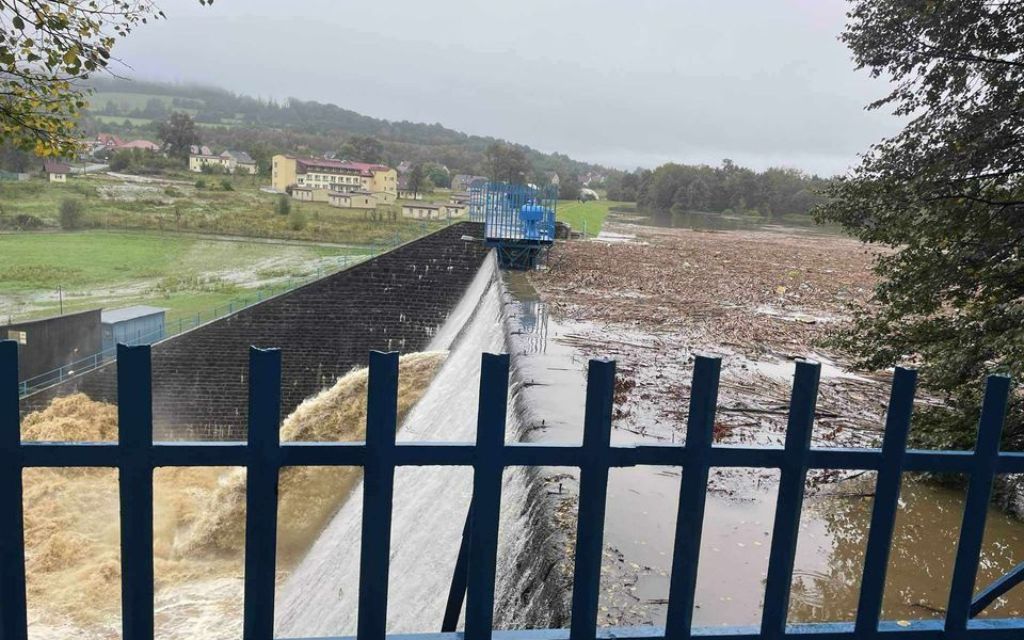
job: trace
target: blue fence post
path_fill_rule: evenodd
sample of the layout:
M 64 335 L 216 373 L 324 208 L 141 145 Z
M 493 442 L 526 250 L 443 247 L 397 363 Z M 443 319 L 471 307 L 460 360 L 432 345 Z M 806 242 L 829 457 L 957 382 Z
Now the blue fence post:
M 609 451 L 615 377 L 615 361 L 590 360 L 588 371 L 584 429 L 580 475 L 580 486 L 572 600 L 570 640 L 592 640 L 596 633 L 604 527 L 609 469 Z
M 7 640 L 27 640 L 27 629 L 22 470 L 20 457 L 20 421 L 18 371 L 18 343 L 13 340 L 1 340 L 0 345 L 0 638 Z
M 977 441 L 973 455 L 950 591 L 945 626 L 946 633 L 964 631 L 969 619 L 988 510 L 1004 421 L 1010 389 L 1010 377 L 1002 375 L 988 376 L 980 417 Z
M 684 640 L 691 637 L 693 610 L 710 464 L 710 450 L 712 445 L 721 365 L 721 359 L 716 357 L 698 356 L 695 362 L 686 433 L 685 448 L 680 450 L 684 457 L 675 530 L 675 537 L 666 621 L 666 639 L 671 640 Z
M 118 344 L 117 349 L 117 374 L 119 470 L 121 561 L 122 636 L 125 640 L 148 639 L 154 636 L 153 509 L 153 468 L 150 456 L 153 440 L 152 407 L 151 354 L 149 345 L 129 346 Z
M 502 457 L 505 435 L 509 373 L 509 355 L 483 354 L 482 359 L 477 426 L 473 489 L 473 508 L 469 552 L 465 638 L 469 640 L 489 640 L 492 633 L 496 562 L 503 468 Z
M 810 444 L 820 375 L 820 364 L 798 359 L 791 398 L 785 443 L 785 455 L 782 463 L 765 591 L 765 596 L 760 635 L 765 639 L 781 638 L 785 632 L 802 505 L 809 459 Z
M 281 353 L 279 349 L 259 349 L 251 346 L 250 355 L 248 422 L 248 446 L 249 462 L 247 466 L 244 610 L 243 640 L 271 640 L 273 636 L 278 492 L 280 456 L 281 370 Z
M 864 564 L 855 627 L 855 633 L 866 638 L 877 631 L 881 614 L 886 577 L 899 498 L 908 434 L 911 421 L 917 376 L 917 371 L 897 367 L 894 374 L 883 439 L 880 465 L 876 481 L 876 490 L 864 559 Z
M 366 440 L 366 458 L 364 468 L 363 518 L 362 523 L 357 633 L 360 640 L 384 640 L 386 633 L 390 539 L 395 465 L 394 454 L 397 417 L 398 369 L 399 356 L 397 352 L 371 352 L 369 362 Z

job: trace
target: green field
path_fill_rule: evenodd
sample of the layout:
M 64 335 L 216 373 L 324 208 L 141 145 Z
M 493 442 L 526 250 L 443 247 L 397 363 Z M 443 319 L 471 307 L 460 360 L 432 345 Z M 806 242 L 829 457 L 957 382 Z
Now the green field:
M 99 307 L 114 307 L 142 303 L 168 308 L 168 321 L 201 313 L 207 320 L 213 316 L 214 308 L 255 298 L 257 289 L 267 292 L 293 286 L 332 269 L 341 262 L 364 254 L 364 249 L 284 242 L 262 242 L 151 232 L 93 231 L 0 234 L 0 318 L 24 319 L 52 314 L 59 310 L 58 288 L 64 301 L 64 312 Z
M 141 118 L 116 115 L 110 115 L 94 114 L 92 117 L 105 124 L 121 125 L 125 122 L 129 123 L 133 126 L 142 126 L 150 124 L 153 120 L 146 118 Z
M 183 111 L 196 111 L 192 109 L 174 108 L 172 96 L 141 93 L 113 92 L 96 92 L 89 97 L 88 101 L 93 109 L 98 110 L 105 108 L 108 102 L 112 102 L 122 109 L 130 110 L 137 109 L 144 109 L 149 101 L 154 99 L 160 101 L 169 109 L 175 109 Z
M 581 202 L 575 201 L 559 201 L 556 216 L 558 220 L 569 224 L 575 232 L 586 233 L 587 237 L 595 236 L 600 232 L 610 209 L 616 207 L 631 204 L 604 200 Z
M 11 228 L 18 216 L 30 216 L 49 229 L 58 229 L 58 213 L 61 202 L 66 199 L 80 200 L 84 208 L 87 226 L 99 229 L 177 231 L 361 245 L 377 245 L 409 240 L 441 227 L 445 222 L 423 222 L 404 218 L 375 220 L 362 210 L 337 209 L 324 203 L 291 202 L 292 215 L 280 215 L 274 210 L 279 195 L 260 191 L 259 187 L 265 179 L 257 176 L 219 176 L 183 173 L 172 180 L 141 182 L 101 175 L 70 178 L 66 184 L 51 184 L 39 179 L 23 182 L 0 182 L 0 228 Z

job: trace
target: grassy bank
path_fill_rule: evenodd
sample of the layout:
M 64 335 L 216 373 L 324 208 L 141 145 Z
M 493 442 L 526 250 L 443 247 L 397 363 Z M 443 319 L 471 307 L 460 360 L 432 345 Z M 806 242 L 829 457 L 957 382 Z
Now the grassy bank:
M 557 219 L 570 225 L 573 230 L 581 233 L 586 232 L 587 236 L 597 235 L 601 230 L 610 209 L 620 206 L 632 206 L 632 203 L 626 203 L 602 200 L 581 203 L 577 201 L 560 201 L 558 205 Z
M 0 295 L 0 320 L 40 317 L 58 312 L 62 297 L 64 311 L 142 303 L 169 308 L 168 318 L 212 314 L 214 308 L 253 298 L 257 289 L 276 290 L 313 277 L 353 257 L 364 254 L 368 249 L 292 243 L 258 242 L 167 233 L 90 230 L 86 231 L 0 234 L 0 281 L 4 285 Z
M 165 230 L 364 245 L 407 241 L 443 226 L 443 222 L 425 222 L 402 218 L 374 220 L 363 211 L 333 208 L 325 203 L 291 202 L 291 215 L 280 215 L 276 209 L 278 195 L 258 190 L 265 179 L 252 176 L 221 176 L 186 174 L 174 180 L 137 181 L 102 175 L 71 178 L 67 184 L 51 184 L 39 179 L 23 182 L 0 183 L 0 227 L 11 227 L 19 217 L 28 216 L 44 228 L 57 229 L 61 201 L 71 198 L 82 202 L 86 226 L 90 228 Z

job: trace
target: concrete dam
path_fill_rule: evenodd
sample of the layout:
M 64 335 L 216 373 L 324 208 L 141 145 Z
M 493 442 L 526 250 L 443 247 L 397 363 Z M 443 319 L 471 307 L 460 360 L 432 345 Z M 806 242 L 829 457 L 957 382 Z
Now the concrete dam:
M 246 437 L 249 345 L 282 348 L 282 418 L 359 367 L 365 367 L 369 350 L 393 350 L 405 353 L 432 351 L 449 353 L 399 427 L 398 441 L 475 441 L 481 353 L 511 351 L 504 286 L 495 253 L 483 246 L 481 225 L 462 222 L 353 267 L 152 346 L 154 424 L 158 439 L 240 440 Z M 396 472 L 392 536 L 389 632 L 439 631 L 472 493 L 472 471 L 468 468 L 408 467 Z M 564 625 L 567 619 L 567 590 L 554 549 L 562 549 L 538 468 L 509 468 L 503 480 L 494 624 L 506 628 Z M 359 479 L 277 587 L 276 635 L 281 638 L 355 634 L 363 482 Z M 79 392 L 99 402 L 116 403 L 116 364 L 111 364 L 24 399 L 22 412 L 38 411 L 55 398 Z M 506 441 L 520 441 L 528 428 L 513 359 Z M 170 618 L 174 628 L 203 630 L 223 625 L 222 614 L 201 610 Z M 206 600 L 225 581 L 195 585 L 179 600 L 186 603 Z M 221 488 L 235 481 L 228 472 L 219 481 Z M 224 520 L 238 521 L 241 515 L 225 512 Z

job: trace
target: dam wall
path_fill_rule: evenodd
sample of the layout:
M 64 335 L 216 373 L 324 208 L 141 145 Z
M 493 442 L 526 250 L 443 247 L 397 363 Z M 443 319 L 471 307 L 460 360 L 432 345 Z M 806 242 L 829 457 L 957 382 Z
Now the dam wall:
M 282 348 L 282 416 L 289 415 L 302 400 L 320 391 L 353 368 L 366 365 L 370 350 L 421 351 L 431 342 L 478 272 L 489 250 L 481 243 L 482 223 L 458 223 L 359 264 L 158 343 L 152 347 L 154 428 L 159 439 L 245 439 L 247 419 L 249 346 Z M 98 401 L 116 402 L 116 364 L 112 363 L 22 399 L 22 412 L 42 409 L 55 397 L 81 392 Z

